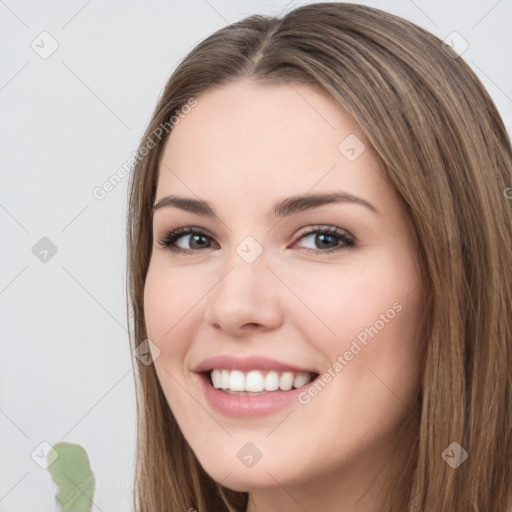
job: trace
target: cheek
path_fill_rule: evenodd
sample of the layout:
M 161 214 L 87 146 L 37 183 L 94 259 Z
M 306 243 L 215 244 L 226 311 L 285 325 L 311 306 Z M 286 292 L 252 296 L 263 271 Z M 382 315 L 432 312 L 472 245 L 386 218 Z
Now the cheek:
M 201 299 L 206 293 L 209 287 L 207 282 L 191 272 L 181 272 L 175 271 L 157 259 L 151 262 L 146 279 L 144 291 L 144 315 L 149 338 L 158 345 L 163 354 L 179 353 L 185 347 L 184 343 L 187 339 L 191 339 L 190 334 L 191 319 Z M 187 335 L 183 334 L 184 325 L 188 325 Z
M 152 262 L 148 271 L 144 291 L 144 314 L 148 338 L 158 347 L 158 355 L 153 354 L 154 367 L 170 408 L 180 410 L 185 397 L 181 397 L 181 388 L 178 383 L 183 381 L 183 367 L 188 347 L 187 342 L 190 337 L 190 333 L 185 333 L 183 329 L 189 319 L 185 312 L 191 307 L 187 306 L 191 299 L 190 287 L 184 286 L 177 282 L 174 273 L 162 269 L 160 264 Z
M 167 332 L 173 325 L 172 311 L 175 311 L 173 298 L 173 294 L 168 292 L 170 284 L 164 275 L 160 274 L 153 264 L 150 264 L 144 288 L 144 314 L 148 337 L 153 343 L 157 344 L 161 351 L 164 348 L 161 343 Z
M 318 269 L 314 279 L 294 278 L 294 290 L 299 297 L 304 297 L 309 309 L 302 315 L 292 315 L 295 321 L 300 321 L 299 328 L 325 357 L 328 367 L 332 367 L 342 357 L 343 361 L 332 370 L 337 375 L 343 373 L 350 382 L 356 382 L 365 397 L 378 397 L 386 385 L 407 403 L 413 403 L 419 380 L 422 350 L 420 324 L 424 308 L 420 274 L 409 253 L 401 250 L 402 257 L 397 257 L 398 251 L 365 258 L 365 263 L 357 262 L 352 268 L 342 267 L 335 270 L 330 266 Z M 339 384 L 344 379 L 336 379 Z
M 294 268 L 279 267 L 279 272 L 286 283 L 293 283 L 292 290 L 297 299 L 288 304 L 291 308 L 288 313 L 295 323 L 299 318 L 304 333 L 311 333 L 310 342 L 321 339 L 324 346 L 327 340 L 332 340 L 332 345 L 337 351 L 343 348 L 344 341 L 359 337 L 362 342 L 369 336 L 367 329 L 374 327 L 379 331 L 390 330 L 388 326 L 403 327 L 403 320 L 406 316 L 414 323 L 413 317 L 416 309 L 421 309 L 420 297 L 418 297 L 420 277 L 416 267 L 410 255 L 403 250 L 403 257 L 397 257 L 396 252 L 386 251 L 368 253 L 360 257 L 354 257 L 332 265 L 319 265 L 315 268 L 298 266 Z M 401 313 L 406 308 L 407 314 Z
M 146 279 L 144 291 L 144 314 L 148 337 L 159 349 L 159 355 L 154 360 L 155 370 L 165 396 L 178 421 L 191 417 L 200 417 L 204 413 L 191 398 L 190 391 L 184 391 L 184 369 L 187 352 L 194 337 L 194 328 L 200 323 L 194 317 L 195 312 L 199 310 L 198 302 L 208 288 L 205 284 L 203 291 L 196 286 L 201 283 L 201 279 L 185 279 L 184 274 L 191 278 L 192 273 L 177 272 L 158 259 L 151 262 Z M 190 425 L 179 425 L 185 433 L 190 431 Z

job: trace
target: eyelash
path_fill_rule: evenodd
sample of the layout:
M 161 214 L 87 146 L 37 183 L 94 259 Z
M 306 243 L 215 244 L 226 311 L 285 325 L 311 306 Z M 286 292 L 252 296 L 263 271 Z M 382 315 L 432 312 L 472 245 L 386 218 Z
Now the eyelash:
M 343 250 L 351 250 L 355 245 L 355 240 L 348 236 L 347 232 L 336 227 L 332 226 L 326 228 L 315 226 L 303 231 L 297 239 L 297 241 L 313 233 L 324 234 L 331 236 L 336 235 L 342 243 L 335 247 L 325 250 L 304 248 L 306 252 L 314 254 L 324 253 L 331 253 Z M 180 253 L 191 254 L 199 251 L 202 249 L 185 249 L 173 246 L 174 242 L 186 235 L 191 234 L 196 234 L 211 238 L 206 231 L 201 228 L 193 227 L 181 227 L 167 232 L 163 239 L 157 242 L 161 247 L 168 249 L 175 253 Z

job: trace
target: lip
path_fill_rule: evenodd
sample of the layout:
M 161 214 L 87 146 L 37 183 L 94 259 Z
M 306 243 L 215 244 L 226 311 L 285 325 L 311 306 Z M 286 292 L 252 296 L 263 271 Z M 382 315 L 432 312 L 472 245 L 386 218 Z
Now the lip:
M 215 411 L 223 415 L 233 417 L 256 418 L 272 414 L 282 410 L 291 405 L 298 402 L 298 395 L 314 382 L 314 380 L 301 387 L 287 391 L 274 391 L 255 396 L 245 395 L 232 395 L 215 388 L 210 384 L 209 375 L 205 372 L 196 374 L 200 382 L 200 388 L 208 403 Z
M 286 391 L 280 390 L 268 392 L 258 395 L 241 395 L 229 394 L 213 387 L 210 382 L 208 372 L 213 369 L 239 370 L 245 372 L 253 370 L 275 371 L 280 372 L 289 371 L 297 373 L 313 373 L 319 376 L 319 372 L 314 369 L 292 365 L 262 356 L 236 357 L 228 355 L 220 355 L 206 359 L 193 369 L 199 382 L 200 388 L 208 404 L 217 412 L 223 415 L 232 417 L 255 418 L 265 416 L 280 411 L 298 401 L 298 395 L 313 383 L 316 379 L 299 388 Z
M 218 355 L 204 360 L 192 370 L 197 373 L 207 372 L 213 369 L 239 370 L 245 372 L 253 370 L 262 370 L 269 371 L 273 370 L 279 372 L 289 371 L 297 373 L 320 373 L 317 369 L 297 366 L 284 362 L 262 356 L 237 357 L 230 355 Z

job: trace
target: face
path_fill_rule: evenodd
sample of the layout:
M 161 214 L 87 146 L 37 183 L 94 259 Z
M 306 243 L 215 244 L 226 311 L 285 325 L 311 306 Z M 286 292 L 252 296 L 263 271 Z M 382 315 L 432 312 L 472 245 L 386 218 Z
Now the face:
M 319 482 L 361 479 L 385 459 L 399 427 L 413 407 L 418 393 L 421 362 L 420 327 L 423 289 L 404 208 L 358 124 L 329 96 L 309 86 L 263 85 L 246 80 L 209 90 L 197 98 L 198 103 L 174 128 L 166 144 L 160 165 L 153 224 L 154 245 L 145 286 L 144 305 L 148 336 L 152 343 L 155 369 L 169 405 L 185 437 L 206 471 L 216 480 L 233 489 L 245 491 L 309 485 Z

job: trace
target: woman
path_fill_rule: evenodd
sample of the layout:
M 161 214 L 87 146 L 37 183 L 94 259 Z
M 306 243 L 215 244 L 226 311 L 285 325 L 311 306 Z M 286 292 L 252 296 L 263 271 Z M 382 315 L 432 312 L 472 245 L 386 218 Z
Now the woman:
M 139 156 L 131 178 L 128 235 L 128 285 L 133 351 L 151 356 L 137 357 L 138 445 L 135 492 L 136 512 L 192 510 L 202 511 L 269 511 L 280 510 L 505 512 L 511 507 L 512 223 L 511 211 L 512 153 L 504 125 L 488 94 L 465 62 L 433 35 L 400 18 L 369 7 L 339 3 L 321 3 L 297 8 L 280 19 L 256 15 L 221 29 L 194 48 L 170 77 L 140 145 Z

